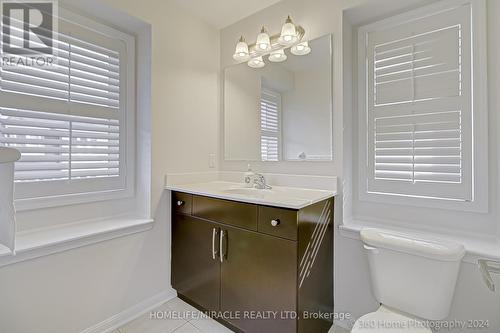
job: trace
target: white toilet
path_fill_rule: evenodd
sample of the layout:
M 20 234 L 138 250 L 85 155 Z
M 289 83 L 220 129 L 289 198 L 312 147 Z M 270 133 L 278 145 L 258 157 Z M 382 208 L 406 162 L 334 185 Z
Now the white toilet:
M 352 329 L 352 333 L 432 333 L 426 322 L 430 320 L 442 320 L 448 316 L 453 297 L 460 264 L 465 252 L 463 245 L 441 240 L 429 240 L 403 233 L 370 228 L 364 228 L 360 233 L 368 258 L 373 292 L 375 297 L 381 304 L 380 308 L 376 311 L 365 315 L 358 319 Z

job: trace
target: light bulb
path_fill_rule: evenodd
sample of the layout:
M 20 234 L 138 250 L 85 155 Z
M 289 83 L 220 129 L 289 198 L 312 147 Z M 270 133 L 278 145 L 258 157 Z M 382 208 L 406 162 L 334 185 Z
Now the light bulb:
M 282 49 L 271 52 L 269 57 L 269 61 L 274 62 L 282 62 L 286 60 L 287 59 L 287 55 L 285 53 L 283 49 Z
M 297 55 L 306 55 L 310 53 L 311 51 L 311 49 L 308 44 L 308 41 L 305 41 L 293 46 L 291 49 L 292 54 Z
M 264 62 L 262 57 L 261 56 L 252 59 L 248 61 L 248 66 L 252 67 L 253 68 L 261 68 L 265 66 L 265 62 Z
M 282 27 L 281 32 L 281 34 L 278 40 L 279 43 L 284 46 L 289 46 L 293 44 L 298 41 L 298 36 L 296 27 L 292 20 L 290 16 L 288 16 L 285 22 Z
M 233 59 L 240 62 L 247 61 L 250 57 L 249 53 L 248 46 L 243 36 L 241 36 L 236 46 L 235 52 L 233 55 Z
M 257 36 L 256 47 L 257 51 L 261 53 L 268 52 L 271 48 L 270 42 L 270 38 L 265 28 L 266 27 L 262 27 L 260 34 Z

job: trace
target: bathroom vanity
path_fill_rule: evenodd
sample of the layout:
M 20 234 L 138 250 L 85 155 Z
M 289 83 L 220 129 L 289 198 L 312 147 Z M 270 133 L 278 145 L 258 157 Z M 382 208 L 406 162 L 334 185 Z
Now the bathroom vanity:
M 200 309 L 207 311 L 216 319 L 237 332 L 327 332 L 332 325 L 333 299 L 333 195 L 326 191 L 307 192 L 308 198 L 293 201 L 289 191 L 282 191 L 281 198 L 278 190 L 274 201 L 270 190 L 233 189 L 234 196 L 222 191 L 202 191 L 186 186 L 173 189 L 171 198 L 172 202 L 172 285 L 177 290 L 179 297 Z M 315 318 L 321 314 L 331 315 L 329 319 Z M 308 320 L 308 315 L 316 317 Z

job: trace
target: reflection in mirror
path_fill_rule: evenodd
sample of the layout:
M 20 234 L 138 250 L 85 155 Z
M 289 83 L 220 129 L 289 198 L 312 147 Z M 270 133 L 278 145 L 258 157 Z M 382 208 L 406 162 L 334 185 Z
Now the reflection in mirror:
M 312 52 L 305 56 L 296 56 L 287 51 L 288 61 L 280 63 L 273 63 L 266 60 L 266 67 L 259 69 L 251 68 L 245 63 L 226 68 L 224 75 L 224 147 L 226 160 L 262 161 L 291 161 L 295 160 L 324 161 L 332 160 L 332 71 L 331 34 L 309 42 Z

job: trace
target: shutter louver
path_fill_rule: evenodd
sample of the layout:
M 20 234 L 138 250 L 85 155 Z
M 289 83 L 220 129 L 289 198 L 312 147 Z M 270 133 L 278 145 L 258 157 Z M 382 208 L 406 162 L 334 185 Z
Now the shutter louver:
M 278 161 L 279 152 L 278 151 L 278 137 L 261 136 L 261 147 L 262 161 Z
M 114 177 L 119 176 L 119 132 L 118 121 L 114 120 L 97 119 L 82 117 L 0 108 L 0 143 L 5 146 L 16 148 L 21 152 L 22 156 L 20 160 L 16 165 L 15 180 L 19 182 L 29 182 L 55 180 L 65 180 L 98 177 Z
M 262 90 L 261 93 L 260 111 L 261 115 L 261 155 L 262 161 L 279 161 L 280 116 L 280 95 L 266 90 Z
M 79 39 L 59 33 L 59 40 L 54 42 L 54 46 L 57 50 L 57 59 L 53 65 L 42 67 L 18 64 L 14 66 L 2 66 L 1 75 L 1 91 L 35 96 L 115 109 L 119 108 L 120 73 L 119 62 L 119 53 Z
M 373 192 L 464 200 L 471 200 L 472 141 L 471 70 L 471 50 L 470 5 L 456 8 L 425 17 L 386 29 L 367 33 L 368 87 L 367 95 L 368 129 L 368 164 L 369 168 L 368 191 Z
M 2 66 L 0 70 L 0 145 L 12 147 L 20 150 L 22 156 L 15 169 L 15 181 L 20 184 L 55 181 L 83 181 L 92 179 L 116 179 L 123 176 L 123 157 L 121 141 L 121 121 L 124 116 L 121 96 L 124 79 L 122 75 L 121 60 L 124 55 L 123 42 L 79 25 L 60 20 L 58 39 L 53 41 L 57 57 L 53 65 L 41 67 L 19 64 Z M 95 189 L 120 189 L 122 182 L 110 181 L 109 188 L 102 183 Z M 78 192 L 77 188 L 68 190 L 68 193 Z M 10 27 L 16 30 L 16 23 Z M 85 189 L 79 184 L 78 189 Z

